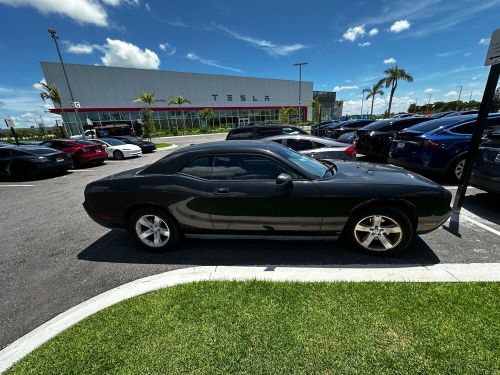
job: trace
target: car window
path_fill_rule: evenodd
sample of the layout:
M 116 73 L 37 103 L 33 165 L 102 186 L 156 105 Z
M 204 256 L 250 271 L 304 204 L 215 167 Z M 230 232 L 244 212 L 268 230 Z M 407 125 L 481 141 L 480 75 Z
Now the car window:
M 243 129 L 238 129 L 232 130 L 228 137 L 226 138 L 231 139 L 247 139 L 252 138 L 253 134 L 253 129 L 251 128 L 241 128 Z
M 212 174 L 212 180 L 273 180 L 281 173 L 285 173 L 289 174 L 294 178 L 299 177 L 280 163 L 267 157 L 259 155 L 247 155 L 220 155 L 215 157 Z
M 459 134 L 472 134 L 474 130 L 474 127 L 475 123 L 468 123 L 460 125 L 459 125 L 450 129 L 451 134 L 452 133 Z
M 260 128 L 257 128 L 257 134 L 259 138 L 268 137 L 273 136 L 280 135 L 280 133 L 279 128 L 273 127 L 264 127 Z M 287 133 L 282 133 L 285 134 Z
M 315 146 L 313 142 L 309 140 L 299 139 L 289 139 L 288 138 L 286 146 L 296 151 L 300 151 L 309 150 L 315 148 L 314 146 Z
M 283 128 L 282 129 L 282 134 L 285 135 L 294 135 L 301 134 L 301 133 L 300 129 L 289 127 L 285 127 Z
M 210 162 L 210 157 L 201 157 L 194 160 L 187 165 L 178 172 L 180 173 L 200 178 L 207 179 L 210 177 L 212 166 Z

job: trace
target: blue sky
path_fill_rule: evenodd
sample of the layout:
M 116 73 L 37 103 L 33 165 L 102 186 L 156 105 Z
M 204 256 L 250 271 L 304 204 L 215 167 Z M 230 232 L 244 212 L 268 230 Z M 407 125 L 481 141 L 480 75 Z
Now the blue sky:
M 51 119 L 37 94 L 36 84 L 42 77 L 39 60 L 56 61 L 57 55 L 46 28 L 51 27 L 57 30 L 66 62 L 118 66 L 289 79 L 298 79 L 298 71 L 292 64 L 298 61 L 308 62 L 303 71 L 303 79 L 314 82 L 314 90 L 337 90 L 339 98 L 345 100 L 344 113 L 359 113 L 362 89 L 369 87 L 383 75 L 383 70 L 397 63 L 414 76 L 413 84 L 402 83 L 396 92 L 395 110 L 405 110 L 411 101 L 427 102 L 431 93 L 431 100 L 456 100 L 459 85 L 463 85 L 462 98 L 480 99 L 488 71 L 483 65 L 488 43 L 493 30 L 500 27 L 500 0 L 454 0 L 384 1 L 368 0 L 343 2 L 331 1 L 200 1 L 104 0 L 0 0 L 2 19 L 0 26 L 0 117 L 13 116 L 20 124 L 32 122 L 38 114 Z M 387 101 L 385 97 L 376 100 L 375 111 L 379 113 L 386 109 Z

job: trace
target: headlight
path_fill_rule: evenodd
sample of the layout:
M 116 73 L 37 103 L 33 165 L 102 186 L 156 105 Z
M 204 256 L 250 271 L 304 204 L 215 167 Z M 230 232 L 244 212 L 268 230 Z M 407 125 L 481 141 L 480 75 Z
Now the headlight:
M 38 159 L 40 162 L 45 162 L 49 161 L 49 159 L 43 156 L 39 156 Z

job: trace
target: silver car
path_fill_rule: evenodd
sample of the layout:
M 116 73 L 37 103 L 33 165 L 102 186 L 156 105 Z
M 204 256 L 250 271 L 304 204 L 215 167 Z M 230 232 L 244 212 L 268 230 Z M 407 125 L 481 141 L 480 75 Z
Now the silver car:
M 266 138 L 264 139 L 279 143 L 287 147 L 310 157 L 317 159 L 351 160 L 354 160 L 356 155 L 355 146 L 339 142 L 329 139 L 308 135 L 281 135 Z

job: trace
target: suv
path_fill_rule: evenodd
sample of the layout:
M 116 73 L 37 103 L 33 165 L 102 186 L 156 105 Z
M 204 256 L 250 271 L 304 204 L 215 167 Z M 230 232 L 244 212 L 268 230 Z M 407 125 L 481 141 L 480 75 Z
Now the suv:
M 307 135 L 308 133 L 298 127 L 285 125 L 252 125 L 233 129 L 227 134 L 226 140 L 243 140 L 260 139 L 273 136 L 284 135 L 298 135 L 300 134 Z

